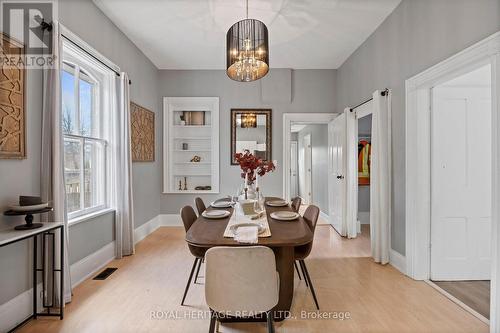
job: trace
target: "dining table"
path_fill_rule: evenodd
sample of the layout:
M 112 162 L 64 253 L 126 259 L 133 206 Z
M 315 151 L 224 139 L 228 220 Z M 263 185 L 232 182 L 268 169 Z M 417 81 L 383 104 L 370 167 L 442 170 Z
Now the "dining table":
M 279 300 L 274 309 L 274 319 L 280 321 L 287 318 L 289 315 L 292 303 L 294 291 L 294 248 L 298 246 L 304 245 L 313 241 L 313 233 L 302 216 L 292 221 L 283 221 L 271 218 L 270 214 L 277 211 L 293 211 L 290 205 L 279 207 L 272 207 L 267 204 L 268 201 L 282 200 L 283 199 L 272 197 L 265 197 L 265 211 L 271 235 L 270 237 L 258 237 L 258 244 L 251 244 L 239 243 L 232 238 L 224 237 L 224 233 L 227 225 L 234 211 L 233 207 L 225 208 L 216 208 L 208 207 L 207 210 L 218 209 L 223 209 L 227 210 L 232 214 L 227 217 L 219 219 L 209 219 L 200 215 L 190 228 L 186 234 L 186 240 L 201 256 L 210 248 L 218 246 L 243 246 L 256 245 L 265 246 L 271 248 L 275 254 L 276 264 L 276 268 L 279 274 Z M 238 321 L 242 318 L 233 318 L 233 321 Z M 244 318 L 245 321 L 250 318 Z

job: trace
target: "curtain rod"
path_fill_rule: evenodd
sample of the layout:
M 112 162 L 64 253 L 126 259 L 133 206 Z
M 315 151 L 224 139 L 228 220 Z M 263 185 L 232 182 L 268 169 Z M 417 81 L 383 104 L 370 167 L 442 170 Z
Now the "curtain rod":
M 363 105 L 373 100 L 373 96 L 372 98 L 368 99 L 357 105 L 351 108 L 350 107 L 350 112 L 353 112 L 354 110 L 354 109 L 358 108 Z M 387 88 L 382 91 L 381 90 L 381 95 L 384 96 L 388 95 L 389 89 Z
M 113 72 L 120 78 L 121 74 L 94 55 L 86 50 L 82 47 L 63 34 L 61 34 L 64 38 L 82 51 L 84 52 Z M 42 31 L 47 30 L 50 32 L 53 28 L 53 26 L 52 22 L 50 23 L 45 22 L 43 18 L 41 18 L 37 15 L 35 18 L 40 25 Z M 129 85 L 133 84 L 132 83 L 130 79 L 129 81 Z

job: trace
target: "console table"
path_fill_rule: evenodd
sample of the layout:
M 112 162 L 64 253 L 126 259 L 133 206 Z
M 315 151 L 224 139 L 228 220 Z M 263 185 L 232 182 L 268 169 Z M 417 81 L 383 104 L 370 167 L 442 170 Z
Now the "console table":
M 39 316 L 56 316 L 63 320 L 64 300 L 64 245 L 64 223 L 42 223 L 41 228 L 26 230 L 15 230 L 11 227 L 0 230 L 0 248 L 13 243 L 21 241 L 26 239 L 33 238 L 33 265 L 32 269 L 33 289 L 33 305 L 32 314 L 8 332 L 13 332 L 32 318 L 36 319 Z M 51 300 L 46 299 L 42 299 L 42 304 L 43 308 L 42 312 L 38 312 L 37 307 L 38 300 L 37 285 L 37 281 L 38 273 L 41 272 L 42 276 L 42 281 L 45 282 L 45 268 L 43 264 L 45 261 L 45 254 L 44 250 L 41 257 L 42 267 L 38 268 L 38 249 L 37 242 L 40 235 L 42 245 L 42 249 L 46 247 L 46 243 L 50 241 L 54 250 L 51 259 L 53 266 L 51 271 L 52 275 L 52 289 L 55 291 L 55 277 L 57 271 L 59 273 L 60 301 L 58 312 L 53 312 L 55 301 L 55 292 L 52 295 Z M 60 240 L 60 252 L 59 269 L 56 268 L 55 251 L 55 239 L 57 230 L 59 230 Z M 43 296 L 45 293 L 45 283 L 42 283 Z

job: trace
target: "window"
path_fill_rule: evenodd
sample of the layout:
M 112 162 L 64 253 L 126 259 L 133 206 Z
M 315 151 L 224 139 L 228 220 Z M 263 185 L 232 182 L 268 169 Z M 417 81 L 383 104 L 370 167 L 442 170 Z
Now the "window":
M 107 208 L 106 159 L 108 143 L 104 135 L 102 109 L 104 104 L 99 102 L 103 97 L 103 84 L 98 75 L 89 74 L 95 71 L 89 63 L 79 62 L 77 58 L 65 52 L 63 67 L 61 71 L 62 109 L 62 128 L 64 139 L 64 170 L 68 216 L 70 220 L 74 218 Z

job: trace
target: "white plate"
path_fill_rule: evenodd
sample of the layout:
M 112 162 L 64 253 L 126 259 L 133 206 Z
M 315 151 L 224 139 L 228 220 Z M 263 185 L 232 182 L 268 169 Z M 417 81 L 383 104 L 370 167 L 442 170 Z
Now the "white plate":
M 264 225 L 259 223 L 254 223 L 246 222 L 244 223 L 238 223 L 231 226 L 230 229 L 233 234 L 236 234 L 236 230 L 240 227 L 245 227 L 254 226 L 258 227 L 258 234 L 260 234 L 264 233 L 266 229 L 265 229 Z
M 277 211 L 279 212 L 274 212 L 270 214 L 271 218 L 279 220 L 288 221 L 297 219 L 300 215 L 298 213 L 287 211 Z
M 213 202 L 209 205 L 216 208 L 228 208 L 232 207 L 232 203 L 229 201 L 219 201 L 217 202 Z
M 31 205 L 26 206 L 12 205 L 11 204 L 10 209 L 17 212 L 22 212 L 39 210 L 43 209 L 47 207 L 48 207 L 48 203 L 41 203 L 43 204 Z
M 272 200 L 274 201 L 269 201 L 265 203 L 269 206 L 276 207 L 283 207 L 288 205 L 288 203 L 284 200 Z
M 229 211 L 221 210 L 213 210 L 207 211 L 207 210 L 202 213 L 202 215 L 203 217 L 211 219 L 217 219 L 224 218 L 230 215 L 230 213 Z

